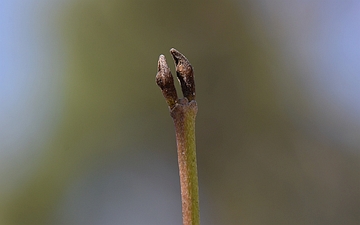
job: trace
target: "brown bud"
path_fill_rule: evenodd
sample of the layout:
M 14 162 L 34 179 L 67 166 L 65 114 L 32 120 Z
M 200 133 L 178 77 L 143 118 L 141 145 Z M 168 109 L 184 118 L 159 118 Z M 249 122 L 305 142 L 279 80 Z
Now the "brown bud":
M 159 57 L 158 64 L 158 71 L 156 77 L 156 82 L 162 91 L 164 97 L 167 103 L 171 110 L 175 105 L 177 100 L 178 99 L 176 90 L 174 84 L 173 76 L 172 75 L 169 67 L 168 66 L 164 55 L 160 55 Z
M 176 69 L 177 77 L 180 82 L 183 94 L 189 101 L 195 100 L 195 84 L 193 72 L 193 68 L 187 58 L 181 53 L 177 50 L 173 48 L 170 51 L 170 52 L 174 60 L 176 67 Z

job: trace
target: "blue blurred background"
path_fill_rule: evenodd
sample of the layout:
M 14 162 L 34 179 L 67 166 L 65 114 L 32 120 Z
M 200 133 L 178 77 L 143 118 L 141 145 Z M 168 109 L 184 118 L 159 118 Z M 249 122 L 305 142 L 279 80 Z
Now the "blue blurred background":
M 165 101 L 155 83 L 158 56 L 164 53 L 174 71 L 168 50 L 174 47 L 187 56 L 195 70 L 199 111 L 197 119 L 197 148 L 200 189 L 201 224 L 359 224 L 360 217 L 360 1 L 295 1 L 275 0 L 200 1 L 58 0 L 1 0 L 0 7 L 0 224 L 135 224 L 181 224 L 181 206 L 174 130 Z

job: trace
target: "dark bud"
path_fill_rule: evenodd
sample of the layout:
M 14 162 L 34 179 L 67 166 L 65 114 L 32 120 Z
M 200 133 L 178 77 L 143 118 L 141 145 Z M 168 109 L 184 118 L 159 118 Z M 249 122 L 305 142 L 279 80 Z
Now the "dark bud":
M 160 55 L 158 62 L 158 71 L 156 77 L 156 82 L 162 91 L 164 97 L 170 109 L 173 109 L 178 99 L 176 90 L 174 84 L 173 76 L 172 75 L 169 67 L 168 66 L 164 55 Z
M 173 48 L 170 51 L 170 52 L 175 62 L 176 68 L 177 78 L 179 79 L 184 97 L 186 97 L 189 101 L 195 100 L 195 84 L 193 72 L 193 68 L 187 58 L 181 53 L 177 50 Z

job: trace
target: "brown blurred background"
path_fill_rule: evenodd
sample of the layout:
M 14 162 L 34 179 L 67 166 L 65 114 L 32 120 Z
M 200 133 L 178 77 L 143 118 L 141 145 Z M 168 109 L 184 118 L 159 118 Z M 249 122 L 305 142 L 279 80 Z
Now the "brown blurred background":
M 353 21 L 360 10 L 360 5 L 351 1 L 305 1 L 301 3 L 282 1 L 165 1 L 96 0 L 48 1 L 38 0 L 21 5 L 22 1 L 4 2 L 3 24 L 13 28 L 13 33 L 3 33 L 3 44 L 14 58 L 11 65 L 9 57 L 3 53 L 3 99 L 1 145 L 0 223 L 5 225 L 18 224 L 135 224 L 181 224 L 181 206 L 174 130 L 165 101 L 155 83 L 158 56 L 164 53 L 174 72 L 169 50 L 173 46 L 187 56 L 195 70 L 199 111 L 196 124 L 201 216 L 202 224 L 244 224 L 248 225 L 283 224 L 316 224 L 321 225 L 360 224 L 360 133 L 359 102 L 351 98 L 342 98 L 345 94 L 339 90 L 354 90 L 352 97 L 360 96 L 356 91 L 359 83 L 358 54 L 347 54 L 346 43 L 356 40 L 349 30 L 360 37 L 358 26 L 336 18 L 344 18 Z M 345 61 L 355 64 L 334 63 L 345 55 Z M 341 65 L 347 65 L 348 70 L 343 71 Z M 25 69 L 15 73 L 19 67 Z

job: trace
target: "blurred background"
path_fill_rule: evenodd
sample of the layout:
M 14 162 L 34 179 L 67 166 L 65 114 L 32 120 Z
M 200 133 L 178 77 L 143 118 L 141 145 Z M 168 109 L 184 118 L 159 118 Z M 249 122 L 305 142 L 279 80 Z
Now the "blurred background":
M 181 1 L 156 0 L 150 1 L 111 0 L 2 0 L 0 6 L 0 224 L 8 225 L 83 224 L 115 224 L 136 225 L 181 224 L 181 205 L 174 128 L 164 99 L 155 82 L 158 56 L 164 53 L 173 71 L 174 67 L 168 50 L 174 47 L 187 56 L 195 70 L 199 111 L 197 117 L 197 148 L 200 191 L 201 224 L 236 224 L 257 225 L 272 224 L 317 225 L 360 224 L 360 2 L 335 0 L 303 1 L 269 0 Z

